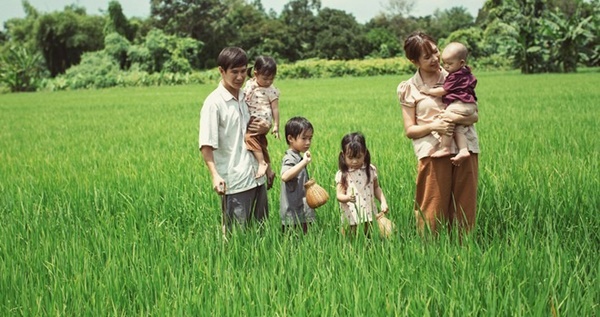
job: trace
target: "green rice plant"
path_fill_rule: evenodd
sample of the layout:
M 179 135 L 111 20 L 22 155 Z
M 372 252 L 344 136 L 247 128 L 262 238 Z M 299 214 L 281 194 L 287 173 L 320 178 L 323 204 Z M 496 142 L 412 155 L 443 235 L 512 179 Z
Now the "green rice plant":
M 335 198 L 334 180 L 342 135 L 356 130 L 364 133 L 390 207 L 389 217 L 399 229 L 392 239 L 368 238 L 346 239 L 340 235 L 340 209 L 334 198 L 317 210 L 317 221 L 307 233 L 280 234 L 278 177 L 269 194 L 271 214 L 264 227 L 233 232 L 226 242 L 221 238 L 219 198 L 210 188 L 210 178 L 198 150 L 198 118 L 203 99 L 217 84 L 200 85 L 0 95 L 0 315 L 56 315 L 316 316 L 381 315 L 463 316 L 468 315 L 513 316 L 598 316 L 600 301 L 598 250 L 600 243 L 598 156 L 600 148 L 595 119 L 600 113 L 597 69 L 574 74 L 524 76 L 510 71 L 477 74 L 480 119 L 477 126 L 481 144 L 477 226 L 460 245 L 451 233 L 443 232 L 436 240 L 424 240 L 416 233 L 413 204 L 416 163 L 411 143 L 404 135 L 400 108 L 395 92 L 398 83 L 410 75 L 360 78 L 296 79 L 278 80 L 282 124 L 296 114 L 307 117 L 315 127 L 309 173 Z M 268 139 L 274 171 L 279 175 L 280 161 L 287 146 L 284 140 Z

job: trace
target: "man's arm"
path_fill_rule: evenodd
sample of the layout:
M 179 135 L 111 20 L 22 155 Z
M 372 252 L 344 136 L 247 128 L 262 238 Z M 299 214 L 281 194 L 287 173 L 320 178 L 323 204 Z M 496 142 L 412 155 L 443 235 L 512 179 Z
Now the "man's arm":
M 226 184 L 223 178 L 219 174 L 216 168 L 216 165 L 214 161 L 214 157 L 213 153 L 214 149 L 210 146 L 201 146 L 202 155 L 211 175 L 213 185 L 213 189 L 220 195 L 225 194 L 226 190 Z

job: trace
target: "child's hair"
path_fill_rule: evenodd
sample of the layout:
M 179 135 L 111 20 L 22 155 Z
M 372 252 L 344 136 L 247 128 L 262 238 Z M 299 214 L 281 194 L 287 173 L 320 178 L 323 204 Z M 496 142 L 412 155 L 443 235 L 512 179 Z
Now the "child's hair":
M 248 62 L 247 54 L 242 48 L 236 47 L 225 47 L 220 53 L 217 59 L 217 65 L 226 71 L 229 69 L 238 67 L 247 66 Z
M 248 68 L 248 77 L 252 77 L 253 69 L 258 74 L 265 76 L 271 76 L 271 75 L 275 76 L 277 72 L 277 66 L 276 62 L 272 57 L 268 56 L 258 56 L 255 61 L 253 67 Z
M 459 42 L 450 42 L 444 49 L 448 48 L 454 50 L 455 53 L 458 58 L 467 61 L 468 55 L 468 51 L 467 47 L 463 44 Z
M 306 118 L 302 117 L 291 117 L 287 122 L 285 126 L 285 136 L 288 146 L 290 143 L 288 139 L 288 136 L 295 138 L 299 136 L 302 133 L 306 131 L 314 131 L 312 125 Z
M 354 132 L 345 135 L 342 139 L 341 144 L 341 151 L 339 157 L 339 168 L 342 173 L 341 184 L 344 189 L 346 189 L 348 184 L 347 181 L 347 176 L 349 169 L 345 161 L 345 155 L 352 158 L 364 153 L 364 162 L 367 168 L 366 169 L 367 181 L 365 187 L 370 181 L 370 164 L 371 160 L 370 157 L 370 153 L 366 145 L 366 141 L 364 135 L 359 132 Z

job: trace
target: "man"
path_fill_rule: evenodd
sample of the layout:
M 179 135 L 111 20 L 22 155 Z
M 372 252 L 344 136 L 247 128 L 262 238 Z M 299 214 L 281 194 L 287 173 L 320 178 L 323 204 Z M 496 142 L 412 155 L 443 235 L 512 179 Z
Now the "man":
M 218 68 L 222 79 L 218 86 L 205 100 L 201 110 L 200 119 L 199 146 L 204 160 L 212 177 L 212 187 L 219 195 L 223 195 L 223 233 L 231 229 L 234 220 L 243 227 L 254 217 L 261 224 L 268 216 L 268 208 L 267 189 L 265 183 L 265 177 L 255 178 L 258 165 L 251 152 L 246 149 L 244 141 L 244 133 L 248 130 L 255 133 L 266 133 L 269 129 L 268 123 L 263 121 L 255 120 L 249 123 L 250 119 L 242 88 L 246 78 L 248 58 L 244 50 L 237 47 L 227 47 L 222 50 L 217 59 Z

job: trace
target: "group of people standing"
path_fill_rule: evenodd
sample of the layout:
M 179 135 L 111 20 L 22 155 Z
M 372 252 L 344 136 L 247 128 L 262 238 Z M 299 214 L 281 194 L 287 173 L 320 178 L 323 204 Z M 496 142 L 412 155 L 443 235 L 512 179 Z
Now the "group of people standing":
M 468 233 L 475 225 L 478 172 L 478 138 L 473 125 L 478 120 L 475 90 L 476 80 L 466 63 L 466 49 L 461 43 L 450 43 L 441 55 L 434 39 L 422 32 L 414 32 L 405 39 L 404 48 L 407 57 L 417 68 L 415 75 L 399 84 L 397 92 L 402 111 L 405 135 L 413 141 L 415 154 L 418 160 L 414 211 L 419 232 L 438 232 L 440 224 Z M 275 60 L 265 56 L 258 57 L 252 68 L 248 68 L 248 57 L 242 48 L 228 47 L 221 51 L 217 59 L 221 80 L 218 86 L 205 100 L 200 113 L 199 147 L 212 179 L 212 189 L 222 197 L 222 227 L 225 234 L 235 223 L 243 226 L 253 219 L 261 223 L 269 216 L 267 189 L 273 186 L 275 177 L 267 148 L 266 136 L 270 130 L 276 139 L 280 137 L 278 104 L 279 92 L 273 85 L 277 70 Z M 340 206 L 342 222 L 354 235 L 360 225 L 367 236 L 379 201 L 381 212 L 388 212 L 386 197 L 378 181 L 377 169 L 372 163 L 364 135 L 359 132 L 351 132 L 342 137 L 336 176 L 336 198 Z M 311 162 L 310 146 L 314 130 L 312 124 L 305 117 L 293 117 L 286 122 L 283 135 L 288 145 L 282 160 L 280 173 L 281 183 L 280 216 L 283 232 L 296 226 L 306 233 L 310 224 L 315 221 L 315 212 L 306 202 L 304 185 L 309 179 L 307 167 Z M 439 67 L 442 55 L 443 67 Z M 247 75 L 252 78 L 246 82 Z

